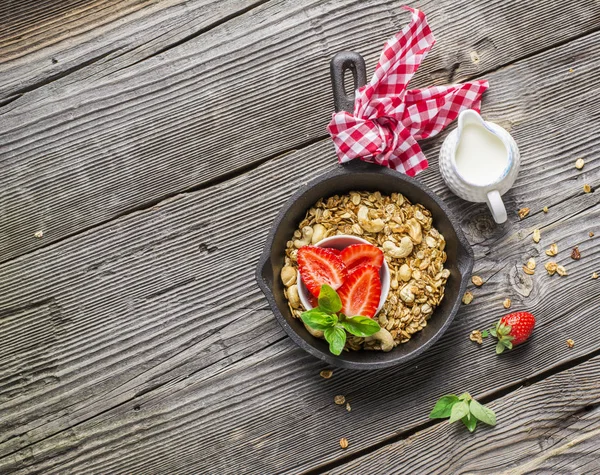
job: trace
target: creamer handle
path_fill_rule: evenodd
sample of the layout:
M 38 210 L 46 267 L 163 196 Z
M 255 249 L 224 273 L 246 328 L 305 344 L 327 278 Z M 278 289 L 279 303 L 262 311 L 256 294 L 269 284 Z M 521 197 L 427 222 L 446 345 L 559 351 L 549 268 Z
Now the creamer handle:
M 493 217 L 496 223 L 500 224 L 505 222 L 507 220 L 507 216 L 506 209 L 502 200 L 500 194 L 497 190 L 493 190 L 486 195 L 486 201 Z

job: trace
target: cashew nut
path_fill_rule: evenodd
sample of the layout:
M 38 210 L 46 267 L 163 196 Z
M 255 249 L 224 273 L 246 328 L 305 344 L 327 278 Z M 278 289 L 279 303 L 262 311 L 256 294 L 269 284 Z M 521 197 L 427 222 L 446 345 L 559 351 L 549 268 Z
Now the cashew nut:
M 316 244 L 322 240 L 323 238 L 324 240 L 327 231 L 325 227 L 321 224 L 316 224 L 313 228 L 313 232 L 311 240 L 312 244 Z
M 400 298 L 406 303 L 413 303 L 415 299 L 415 295 L 412 291 L 411 286 L 412 285 L 408 284 L 401 289 L 400 294 Z
M 380 341 L 381 346 L 381 350 L 385 352 L 391 351 L 394 347 L 394 340 L 392 336 L 389 331 L 384 328 L 382 328 L 371 336 L 376 340 Z
M 416 244 L 420 244 L 422 241 L 422 229 L 421 224 L 414 218 L 410 218 L 406 223 L 408 229 L 408 233 L 410 237 Z
M 302 239 L 298 239 L 294 240 L 294 246 L 298 249 L 302 247 L 310 244 L 313 236 L 313 228 L 309 226 L 306 226 L 302 228 Z
M 376 233 L 382 231 L 385 225 L 382 219 L 378 218 L 373 220 L 370 219 L 368 215 L 369 209 L 365 206 L 360 206 L 357 214 L 358 222 L 365 231 L 370 232 Z
M 287 297 L 289 302 L 293 309 L 294 308 L 299 308 L 300 306 L 300 300 L 299 296 L 298 287 L 296 284 L 290 286 L 287 290 Z
M 394 258 L 402 258 L 406 257 L 412 253 L 413 249 L 413 244 L 410 238 L 406 236 L 403 236 L 398 246 L 390 241 L 384 241 L 383 245 L 382 245 L 384 252 Z
M 323 331 L 314 329 L 305 324 L 304 325 L 305 327 L 308 332 L 313 336 L 317 338 L 321 338 L 324 336 L 324 332 Z
M 407 282 L 411 279 L 411 271 L 410 267 L 406 264 L 403 264 L 400 268 L 398 272 L 398 276 L 402 281 Z
M 289 266 L 284 266 L 281 271 L 280 275 L 283 283 L 286 287 L 288 287 L 296 283 L 296 279 L 297 273 L 295 269 L 293 267 Z

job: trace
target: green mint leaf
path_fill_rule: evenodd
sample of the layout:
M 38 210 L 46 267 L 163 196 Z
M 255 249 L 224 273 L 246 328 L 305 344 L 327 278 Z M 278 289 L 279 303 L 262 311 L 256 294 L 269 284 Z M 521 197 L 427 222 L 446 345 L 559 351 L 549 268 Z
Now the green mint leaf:
M 477 424 L 477 420 L 475 417 L 471 417 L 468 415 L 464 417 L 460 420 L 463 422 L 470 432 L 473 432 L 475 429 Z
M 451 414 L 451 410 L 453 405 L 457 403 L 459 400 L 457 396 L 453 394 L 449 394 L 442 397 L 437 401 L 434 407 L 428 417 L 432 419 L 441 418 L 449 418 Z
M 318 305 L 321 310 L 325 312 L 330 314 L 334 314 L 338 312 L 342 309 L 342 304 L 340 298 L 335 290 L 330 286 L 326 284 L 323 284 L 320 289 L 320 292 L 318 298 Z
M 331 315 L 323 311 L 318 307 L 302 313 L 301 316 L 302 321 L 308 326 L 314 329 L 319 330 L 324 330 L 328 328 L 333 327 L 337 322 L 337 318 L 335 315 Z
M 450 418 L 449 422 L 452 423 L 461 419 L 469 414 L 469 404 L 464 400 L 458 402 L 452 406 Z
M 381 329 L 377 321 L 368 317 L 362 316 L 357 316 L 353 317 L 347 317 L 339 323 L 350 333 L 353 335 L 361 337 L 367 337 L 372 335 Z
M 490 332 L 489 330 L 485 330 L 481 332 L 481 337 L 483 338 L 487 338 L 489 336 Z
M 471 414 L 480 421 L 492 426 L 496 425 L 496 417 L 494 412 L 490 409 L 482 405 L 473 399 L 472 399 L 469 406 Z
M 342 327 L 338 326 L 330 327 L 324 330 L 324 336 L 329 345 L 330 352 L 335 355 L 340 355 L 344 347 L 346 340 L 346 332 Z

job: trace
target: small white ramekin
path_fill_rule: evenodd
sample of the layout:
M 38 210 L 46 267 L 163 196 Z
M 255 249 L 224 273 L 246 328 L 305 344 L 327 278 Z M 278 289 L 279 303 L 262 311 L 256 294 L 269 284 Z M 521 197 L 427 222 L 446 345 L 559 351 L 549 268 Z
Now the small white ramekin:
M 333 248 L 338 250 L 342 250 L 351 245 L 356 244 L 370 244 L 369 242 L 359 237 L 348 235 L 335 235 L 322 240 L 315 246 L 326 248 Z M 390 284 L 390 273 L 385 258 L 379 272 L 381 283 L 381 295 L 379 304 L 375 314 L 377 315 L 382 308 L 388 296 Z M 297 277 L 299 296 L 302 304 L 307 311 L 314 307 L 310 304 L 310 293 L 302 281 L 299 271 Z

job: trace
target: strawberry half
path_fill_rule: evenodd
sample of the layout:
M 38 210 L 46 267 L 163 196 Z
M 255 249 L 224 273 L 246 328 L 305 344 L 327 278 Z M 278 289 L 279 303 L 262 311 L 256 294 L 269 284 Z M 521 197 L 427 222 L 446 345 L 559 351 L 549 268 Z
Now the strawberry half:
M 343 285 L 337 291 L 342 303 L 342 311 L 345 315 L 350 317 L 360 315 L 372 318 L 375 314 L 381 297 L 381 283 L 378 269 L 374 266 L 366 265 L 355 269 L 349 273 Z
M 302 280 L 311 294 L 317 298 L 319 294 L 322 284 L 327 284 L 336 290 L 341 287 L 345 280 L 347 273 L 345 266 L 340 258 L 330 249 L 313 246 L 303 246 L 298 251 L 297 257 L 299 270 Z
M 355 268 L 366 265 L 370 265 L 380 269 L 383 264 L 384 256 L 383 252 L 378 248 L 370 244 L 355 244 L 349 246 L 342 250 L 341 254 L 341 258 L 349 271 Z
M 499 320 L 495 328 L 491 330 L 492 335 L 498 338 L 498 343 L 495 351 L 499 354 L 503 352 L 505 348 L 509 349 L 526 341 L 532 333 L 535 325 L 535 318 L 530 312 L 514 312 L 503 317 Z

